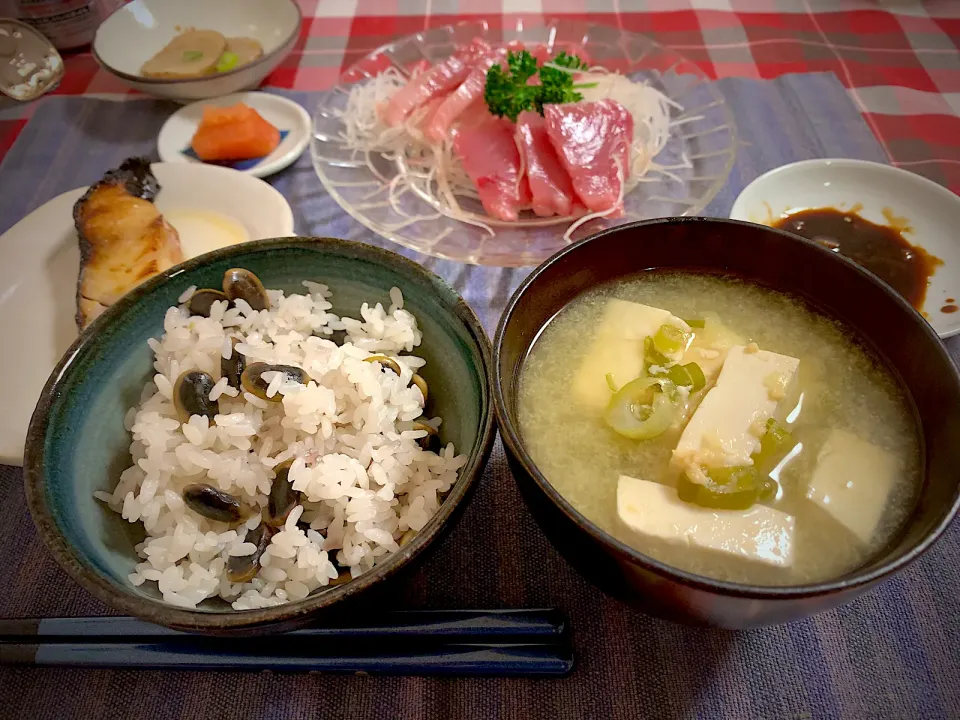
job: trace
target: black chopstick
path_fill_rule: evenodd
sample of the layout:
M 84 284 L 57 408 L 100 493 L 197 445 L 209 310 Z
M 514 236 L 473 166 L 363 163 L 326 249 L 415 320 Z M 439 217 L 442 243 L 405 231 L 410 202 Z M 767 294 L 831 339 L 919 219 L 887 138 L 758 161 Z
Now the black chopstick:
M 565 618 L 555 610 L 532 610 L 424 611 L 399 611 L 380 613 L 377 623 L 340 619 L 320 627 L 311 627 L 280 635 L 211 637 L 172 630 L 127 617 L 24 619 L 0 619 L 0 664 L 22 664 L 42 666 L 209 669 L 228 670 L 232 669 L 416 675 L 564 676 L 574 667 Z
M 384 611 L 373 621 L 352 617 L 333 617 L 322 626 L 309 627 L 283 634 L 285 638 L 304 637 L 316 639 L 327 637 L 340 639 L 369 637 L 380 639 L 417 637 L 442 639 L 448 637 L 460 642 L 471 640 L 526 641 L 548 642 L 562 639 L 566 632 L 566 620 L 562 614 L 552 609 L 497 610 Z M 0 619 L 0 641 L 33 641 L 39 636 L 48 641 L 58 638 L 99 640 L 105 637 L 130 639 L 135 638 L 160 638 L 166 641 L 178 638 L 197 638 L 195 634 L 174 630 L 130 617 L 77 617 L 59 618 Z
M 62 643 L 42 644 L 0 643 L 0 664 L 137 669 L 195 669 L 343 673 L 363 673 L 372 675 L 525 676 L 551 677 L 568 675 L 573 665 L 572 651 L 567 647 L 551 645 L 449 645 L 418 652 L 414 650 L 404 653 L 364 655 L 360 654 L 323 655 L 316 653 L 301 655 L 264 654 L 246 651 L 238 643 L 233 650 L 183 645 L 117 643 Z

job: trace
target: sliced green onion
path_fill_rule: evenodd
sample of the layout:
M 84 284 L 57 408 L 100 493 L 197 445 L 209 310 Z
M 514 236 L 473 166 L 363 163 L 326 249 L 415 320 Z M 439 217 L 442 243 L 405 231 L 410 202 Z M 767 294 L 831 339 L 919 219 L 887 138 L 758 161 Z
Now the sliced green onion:
M 686 324 L 692 328 L 704 328 L 706 323 L 705 319 L 699 318 L 693 319 L 685 319 Z
M 765 474 L 767 468 L 785 454 L 794 443 L 791 433 L 771 417 L 766 424 L 766 431 L 761 439 L 761 448 L 752 455 L 753 465 L 711 468 L 704 470 L 708 480 L 704 483 L 691 480 L 685 473 L 678 482 L 678 495 L 681 500 L 709 508 L 737 510 L 747 509 L 757 502 L 774 500 L 779 492 L 779 483 Z
M 653 337 L 653 346 L 659 352 L 665 355 L 673 355 L 685 349 L 687 337 L 685 333 L 679 328 L 671 324 L 662 324 Z
M 186 62 L 190 62 L 201 59 L 203 56 L 203 52 L 198 50 L 185 50 L 182 54 L 182 61 Z
M 753 454 L 752 458 L 756 466 L 764 467 L 768 465 L 772 466 L 777 460 L 787 452 L 794 443 L 791 432 L 771 417 L 766 423 L 766 430 L 760 441 L 760 449 Z
M 685 366 L 677 364 L 666 369 L 661 375 L 666 377 L 678 387 L 692 387 L 693 381 Z
M 771 478 L 768 477 L 761 487 L 758 500 L 766 502 L 775 499 L 778 494 L 779 486 L 777 482 Z
M 675 386 L 689 387 L 693 393 L 705 387 L 706 380 L 701 368 L 695 362 L 691 362 L 684 365 L 675 364 L 667 368 L 662 372 L 656 375 L 668 378 Z
M 761 449 L 752 455 L 753 465 L 747 466 L 723 467 L 706 469 L 707 483 L 694 482 L 686 475 L 682 476 L 678 484 L 678 494 L 681 500 L 710 508 L 727 509 L 747 509 L 757 502 L 775 500 L 780 490 L 776 481 L 765 474 L 767 469 L 784 455 L 794 443 L 791 433 L 771 417 L 766 424 L 766 431 L 761 439 Z
M 676 418 L 676 408 L 671 401 L 667 391 L 672 384 L 665 381 L 652 378 L 638 378 L 623 386 L 612 398 L 604 414 L 604 421 L 613 430 L 622 436 L 636 440 L 644 440 L 656 437 L 670 428 Z
M 236 67 L 239 61 L 238 56 L 234 53 L 226 50 L 219 58 L 215 67 L 216 72 L 226 72 Z
M 671 362 L 669 358 L 663 355 L 655 349 L 653 338 L 650 336 L 644 337 L 644 351 L 645 367 L 649 367 L 650 365 L 665 366 Z
M 688 373 L 692 380 L 692 391 L 695 392 L 704 388 L 706 384 L 706 379 L 702 370 L 698 364 L 694 362 L 690 362 L 683 366 Z
M 755 467 L 751 466 L 712 468 L 707 471 L 708 482 L 704 484 L 693 481 L 686 474 L 682 475 L 678 483 L 678 496 L 683 501 L 714 509 L 741 510 L 750 508 L 757 500 L 763 487 Z
M 754 466 L 722 466 L 708 469 L 706 474 L 710 480 L 719 485 L 730 487 L 734 486 L 741 488 L 758 486 L 758 474 Z

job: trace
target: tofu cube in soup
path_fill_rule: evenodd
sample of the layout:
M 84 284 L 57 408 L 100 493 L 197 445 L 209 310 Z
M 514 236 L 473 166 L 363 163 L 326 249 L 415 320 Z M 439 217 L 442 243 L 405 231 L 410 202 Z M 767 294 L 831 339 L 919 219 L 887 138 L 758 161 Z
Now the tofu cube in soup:
M 821 507 L 831 516 L 846 527 L 864 544 L 869 544 L 888 505 L 888 498 L 902 471 L 900 462 L 890 453 L 846 431 L 833 430 L 820 451 L 815 469 L 808 485 L 806 497 Z
M 657 545 L 688 547 L 775 568 L 785 568 L 793 565 L 795 521 L 793 516 L 758 503 L 747 510 L 721 510 L 707 508 L 681 501 L 675 488 L 621 474 L 617 487 L 617 518 L 623 529 L 641 547 Z
M 681 362 L 685 364 L 689 362 L 696 362 L 700 367 L 706 378 L 709 386 L 719 373 L 724 363 L 727 353 L 731 347 L 746 344 L 746 340 L 741 336 L 723 324 L 719 319 L 712 317 L 707 317 L 704 323 L 704 328 L 695 328 L 695 335 Z
M 622 386 L 639 376 L 643 372 L 644 358 L 644 339 L 655 334 L 663 324 L 675 325 L 686 333 L 691 329 L 685 322 L 663 309 L 613 298 L 605 306 L 602 317 L 587 353 L 574 377 L 573 384 L 574 398 L 582 404 L 597 409 L 603 409 L 610 400 L 612 394 L 606 378 L 609 373 L 617 387 Z
M 715 385 L 706 395 L 684 430 L 671 460 L 676 468 L 695 478 L 701 474 L 704 467 L 748 466 L 753 464 L 752 455 L 760 449 L 760 442 L 768 419 L 777 417 L 784 399 L 790 396 L 799 366 L 799 359 L 759 349 L 755 344 L 730 348 Z

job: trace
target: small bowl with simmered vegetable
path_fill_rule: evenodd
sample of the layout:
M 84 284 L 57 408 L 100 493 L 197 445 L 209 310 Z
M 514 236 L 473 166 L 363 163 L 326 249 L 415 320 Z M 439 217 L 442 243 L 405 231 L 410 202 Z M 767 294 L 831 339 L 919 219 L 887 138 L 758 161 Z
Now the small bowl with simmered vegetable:
M 558 253 L 533 272 L 509 301 L 494 340 L 494 402 L 507 457 L 525 500 L 547 536 L 582 573 L 603 588 L 655 614 L 682 621 L 737 629 L 788 621 L 844 603 L 907 566 L 936 541 L 960 507 L 960 444 L 960 376 L 934 330 L 903 297 L 858 265 L 815 242 L 775 229 L 729 219 L 685 218 L 638 222 L 600 233 Z
M 93 54 L 103 68 L 136 90 L 159 97 L 184 102 L 206 99 L 255 88 L 283 61 L 299 37 L 302 15 L 296 0 L 273 0 L 268 3 L 257 0 L 134 0 L 114 12 L 98 29 L 93 44 Z

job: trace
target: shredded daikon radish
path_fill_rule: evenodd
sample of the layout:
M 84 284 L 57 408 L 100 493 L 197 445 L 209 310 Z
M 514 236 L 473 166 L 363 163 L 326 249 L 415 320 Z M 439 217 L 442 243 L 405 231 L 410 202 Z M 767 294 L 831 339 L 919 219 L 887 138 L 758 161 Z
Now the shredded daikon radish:
M 453 148 L 452 136 L 438 144 L 429 142 L 419 128 L 429 109 L 423 105 L 409 115 L 401 126 L 389 127 L 382 120 L 381 109 L 409 80 L 398 68 L 389 68 L 384 72 L 349 89 L 345 107 L 339 114 L 343 124 L 341 137 L 346 147 L 363 160 L 371 172 L 385 184 L 388 203 L 399 216 L 412 220 L 428 219 L 434 216 L 412 216 L 400 206 L 402 196 L 410 190 L 444 216 L 479 227 L 493 235 L 493 225 L 508 224 L 462 207 L 461 198 L 474 203 L 480 199 L 476 188 L 464 170 Z M 681 107 L 655 88 L 596 66 L 585 72 L 547 63 L 548 68 L 577 73 L 576 85 L 594 84 L 578 88 L 586 102 L 609 98 L 622 104 L 633 118 L 633 134 L 627 167 L 614 157 L 620 182 L 618 203 L 609 210 L 590 213 L 578 218 L 550 218 L 557 222 L 572 221 L 564 236 L 568 241 L 575 230 L 590 220 L 609 216 L 622 206 L 624 196 L 641 182 L 652 181 L 651 171 L 680 181 L 670 170 L 691 167 L 685 156 L 679 165 L 664 167 L 654 161 L 670 139 L 671 109 Z M 397 175 L 387 179 L 375 165 L 375 158 L 396 163 Z M 521 149 L 521 180 L 525 171 L 525 157 Z
M 403 127 L 391 128 L 387 127 L 380 118 L 379 107 L 407 83 L 407 78 L 398 70 L 392 67 L 366 82 L 354 85 L 348 95 L 345 109 L 340 114 L 344 127 L 342 138 L 350 149 L 364 151 L 400 151 L 407 144 L 407 134 Z

